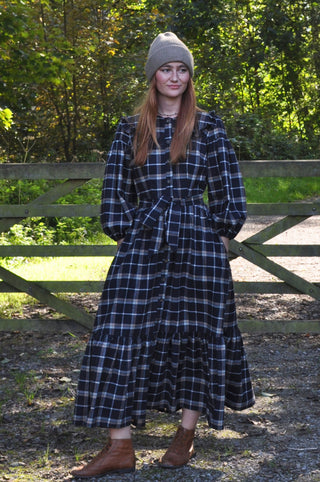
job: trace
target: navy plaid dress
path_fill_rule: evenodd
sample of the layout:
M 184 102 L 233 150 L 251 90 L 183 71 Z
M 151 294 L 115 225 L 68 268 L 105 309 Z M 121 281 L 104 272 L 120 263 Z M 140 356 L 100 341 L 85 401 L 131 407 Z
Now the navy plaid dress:
M 75 406 L 75 424 L 79 425 L 121 428 L 131 424 L 144 427 L 147 409 L 171 412 L 184 408 L 199 411 L 206 415 L 210 428 L 223 429 L 224 405 L 239 411 L 254 405 L 254 396 L 241 336 L 237 324 L 231 275 L 227 254 L 220 236 L 235 237 L 246 219 L 245 194 L 237 160 L 226 134 L 222 121 L 212 113 L 200 112 L 186 161 L 175 164 L 169 162 L 170 145 L 175 126 L 175 119 L 157 117 L 157 132 L 159 147 L 154 146 L 143 167 L 134 166 L 132 155 L 132 143 L 137 121 L 137 116 L 124 118 L 120 121 L 107 161 L 102 194 L 101 220 L 104 231 L 114 240 L 124 239 L 109 270 L 99 306 L 94 327 L 83 360 Z M 202 201 L 206 190 L 209 203 Z

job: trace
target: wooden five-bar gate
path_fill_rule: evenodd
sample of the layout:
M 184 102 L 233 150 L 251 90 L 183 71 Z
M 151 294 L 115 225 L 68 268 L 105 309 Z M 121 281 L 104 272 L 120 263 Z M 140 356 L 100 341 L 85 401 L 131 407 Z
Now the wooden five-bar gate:
M 276 277 L 279 282 L 245 281 L 235 283 L 236 293 L 260 293 L 305 294 L 320 302 L 320 280 L 311 282 L 295 274 L 269 258 L 289 256 L 299 258 L 320 256 L 320 244 L 305 245 L 297 244 L 285 245 L 264 243 L 310 217 L 320 215 L 320 202 L 307 202 L 248 204 L 248 212 L 249 216 L 270 216 L 271 224 L 257 233 L 241 242 L 234 240 L 230 243 L 230 258 L 242 257 Z M 77 204 L 54 204 L 60 199 L 90 180 L 103 177 L 104 167 L 103 163 L 75 163 L 61 164 L 48 163 L 44 164 L 0 164 L 0 178 L 14 180 L 64 180 L 28 204 L 22 205 L 0 205 L 0 232 L 5 232 L 12 226 L 27 217 L 94 217 L 99 215 L 99 205 Z M 25 292 L 61 314 L 62 318 L 53 320 L 15 319 L 0 319 L 0 330 L 37 329 L 48 331 L 70 328 L 81 325 L 89 329 L 93 323 L 93 316 L 84 310 L 56 295 L 60 293 L 101 292 L 103 281 L 52 281 L 48 280 L 31 281 L 19 275 L 0 265 L 0 292 Z M 18 245 L 0 245 L 0 258 L 10 257 L 113 256 L 117 248 L 113 245 L 54 245 L 50 246 Z M 244 177 L 305 177 L 320 176 L 320 160 L 289 161 L 242 161 L 240 165 Z M 289 323 L 285 321 L 268 323 L 261 320 L 240 320 L 241 328 L 246 331 L 311 332 L 320 333 L 320 312 L 317 320 L 297 320 Z M 276 222 L 271 223 L 274 216 L 278 216 Z

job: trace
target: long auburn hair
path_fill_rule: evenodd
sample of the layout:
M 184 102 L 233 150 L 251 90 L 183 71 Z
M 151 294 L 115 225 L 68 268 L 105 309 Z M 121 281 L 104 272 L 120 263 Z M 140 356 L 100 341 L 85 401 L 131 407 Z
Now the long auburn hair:
M 134 161 L 136 165 L 140 166 L 144 165 L 149 152 L 154 144 L 159 147 L 156 134 L 156 121 L 158 113 L 158 105 L 156 83 L 155 76 L 151 81 L 150 86 L 143 103 L 136 111 L 139 115 L 139 120 L 133 142 Z M 186 153 L 195 125 L 197 111 L 199 110 L 196 105 L 196 96 L 192 78 L 190 78 L 186 89 L 182 96 L 180 110 L 178 114 L 176 128 L 171 142 L 170 153 L 171 162 L 175 163 L 186 159 Z

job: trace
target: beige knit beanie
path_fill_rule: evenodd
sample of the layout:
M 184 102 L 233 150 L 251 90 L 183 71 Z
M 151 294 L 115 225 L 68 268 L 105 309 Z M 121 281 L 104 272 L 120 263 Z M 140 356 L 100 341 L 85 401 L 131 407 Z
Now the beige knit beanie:
M 194 64 L 193 56 L 185 44 L 172 32 L 166 32 L 160 34 L 155 38 L 150 47 L 145 67 L 146 76 L 150 82 L 156 71 L 164 64 L 170 62 L 183 62 L 189 69 L 191 77 L 193 76 Z

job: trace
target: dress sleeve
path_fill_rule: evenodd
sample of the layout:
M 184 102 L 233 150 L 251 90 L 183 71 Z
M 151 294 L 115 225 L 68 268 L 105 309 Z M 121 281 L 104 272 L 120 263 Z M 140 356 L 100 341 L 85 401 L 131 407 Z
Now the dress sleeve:
M 108 153 L 102 189 L 100 218 L 103 230 L 108 236 L 117 241 L 123 238 L 132 224 L 137 203 L 137 197 L 133 180 L 131 163 L 132 159 L 132 145 L 133 131 L 126 118 L 122 118 L 118 125 L 114 140 Z
M 211 214 L 214 227 L 219 235 L 232 239 L 237 235 L 244 223 L 247 216 L 245 191 L 236 155 L 227 136 L 223 123 L 220 118 L 211 114 L 212 122 L 211 126 L 207 129 L 207 148 L 208 170 L 208 193 L 209 209 Z

